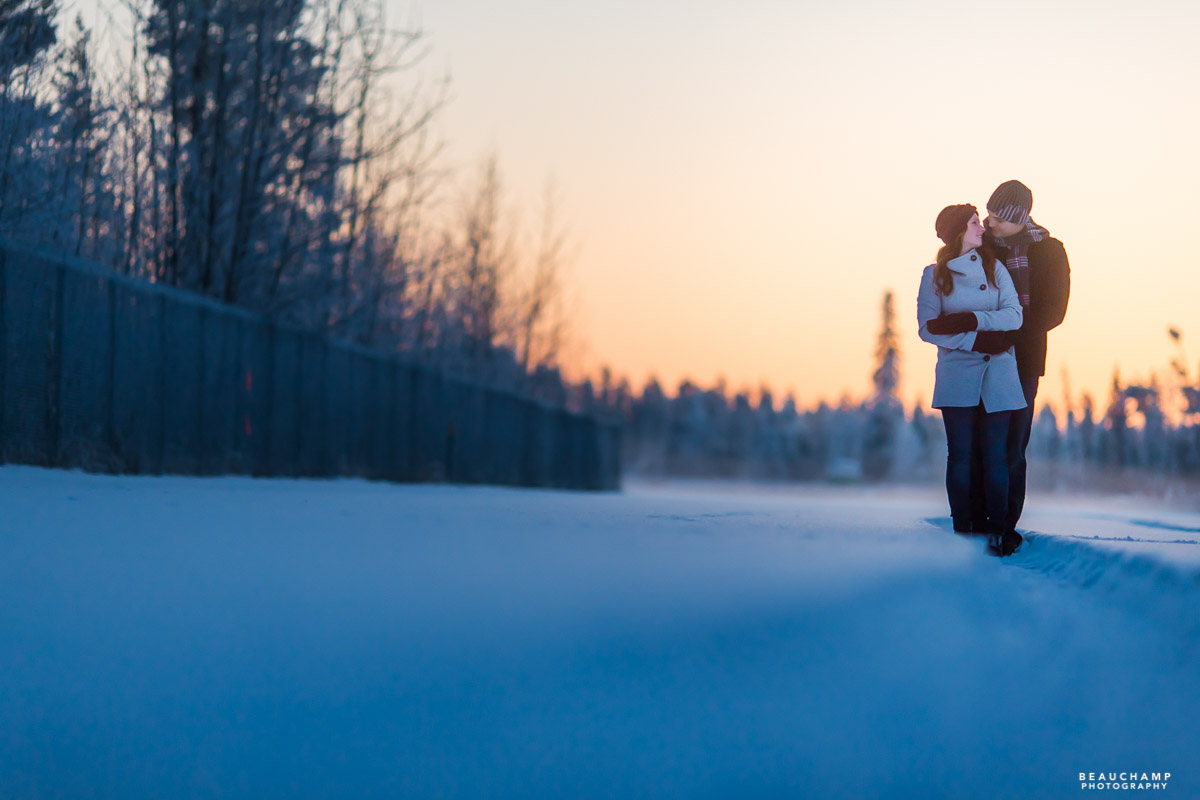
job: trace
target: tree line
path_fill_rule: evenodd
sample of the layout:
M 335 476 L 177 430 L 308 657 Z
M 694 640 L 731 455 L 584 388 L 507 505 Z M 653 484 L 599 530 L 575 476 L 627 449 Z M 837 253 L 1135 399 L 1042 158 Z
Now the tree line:
M 525 246 L 507 206 L 498 160 L 492 155 L 469 180 L 447 169 L 435 122 L 448 100 L 448 76 L 428 77 L 429 35 L 415 23 L 392 27 L 383 0 L 128 0 L 110 16 L 114 48 L 101 52 L 81 19 L 61 26 L 59 0 L 0 0 L 0 235 L 106 264 L 118 271 L 266 314 L 275 320 L 380 349 L 404 352 L 454 373 L 548 398 L 564 393 L 558 367 L 569 329 L 563 302 L 567 248 L 553 189 L 548 188 L 537 234 Z
M 276 321 L 412 357 L 453 373 L 622 421 L 626 467 L 646 473 L 792 479 L 931 479 L 940 474 L 945 447 L 939 418 L 919 406 L 905 410 L 896 393 L 900 377 L 893 297 L 885 294 L 869 395 L 803 409 L 764 386 L 756 395 L 684 381 L 670 393 L 653 379 L 637 392 L 607 371 L 597 380 L 569 386 L 558 371 L 571 326 L 564 302 L 564 273 L 569 250 L 553 189 L 548 187 L 532 242 L 524 244 L 508 211 L 498 159 L 488 158 L 468 181 L 446 169 L 435 121 L 448 100 L 448 77 L 428 77 L 429 35 L 416 24 L 390 25 L 383 0 L 127 0 L 113 17 L 114 47 L 102 53 L 81 19 L 61 25 L 59 0 L 0 0 L 0 235 L 106 264 L 117 271 L 264 313 Z M 1192 477 L 1200 473 L 1200 378 L 1190 376 L 1179 330 L 1169 330 L 1177 352 L 1165 379 L 1124 384 L 1117 374 L 1105 404 L 1088 396 L 1041 408 L 1031 448 L 1060 483 L 1085 484 L 1096 474 L 1140 473 Z
M 1181 487 L 1190 492 L 1192 482 L 1200 478 L 1200 368 L 1194 379 L 1187 365 L 1182 332 L 1174 326 L 1166 330 L 1175 350 L 1167 371 L 1139 381 L 1123 382 L 1119 369 L 1114 372 L 1107 400 L 1099 404 L 1086 392 L 1074 403 L 1068 390 L 1058 413 L 1048 404 L 1040 410 L 1031 441 L 1032 455 L 1043 463 L 1045 478 L 1051 485 L 1075 489 L 1098 486 L 1152 488 L 1172 491 Z
M 792 395 L 780 400 L 770 387 L 732 393 L 722 381 L 707 389 L 685 380 L 670 394 L 653 378 L 638 392 L 606 368 L 598 379 L 573 388 L 572 402 L 623 423 L 623 457 L 626 469 L 639 474 L 779 480 L 937 481 L 944 475 L 945 435 L 939 415 L 919 401 L 907 411 L 897 394 L 901 374 L 893 294 L 887 291 L 883 298 L 869 394 L 861 399 L 846 397 L 835 403 L 819 402 L 814 409 L 800 409 Z M 1068 388 L 1057 412 L 1051 403 L 1041 403 L 1029 450 L 1038 485 L 1069 489 L 1161 488 L 1172 482 L 1191 483 L 1200 480 L 1200 371 L 1194 378 L 1187 368 L 1181 331 L 1172 327 L 1168 332 L 1176 350 L 1167 377 L 1126 383 L 1115 373 L 1108 401 L 1099 404 L 1088 392 L 1072 399 Z

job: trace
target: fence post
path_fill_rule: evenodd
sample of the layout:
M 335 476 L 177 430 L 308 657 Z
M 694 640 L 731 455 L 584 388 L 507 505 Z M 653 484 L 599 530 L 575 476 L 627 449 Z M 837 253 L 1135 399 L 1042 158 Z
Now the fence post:
M 54 466 L 59 462 L 61 447 L 61 423 L 60 406 L 62 394 L 62 340 L 63 334 L 64 279 L 65 267 L 63 263 L 55 262 L 54 269 L 56 284 L 50 309 L 51 317 L 50 323 L 51 335 L 47 337 L 47 346 L 46 355 L 50 376 L 46 388 L 47 392 L 46 421 L 48 428 L 48 452 L 43 463 L 47 466 Z
M 231 353 L 232 366 L 227 368 L 226 374 L 233 381 L 231 419 L 227 420 L 231 428 L 229 451 L 224 454 L 223 467 L 225 474 L 249 474 L 246 463 L 249 459 L 247 452 L 250 447 L 249 435 L 244 433 L 246 422 L 249 418 L 251 404 L 250 389 L 245 388 L 246 367 L 249 362 L 245 354 L 245 322 L 239 318 L 234 318 L 234 333 L 231 338 L 227 329 L 225 347 L 227 353 Z M 245 436 L 245 446 L 240 445 L 243 436 Z
M 419 364 L 414 364 L 410 370 L 409 389 L 409 406 L 406 423 L 410 454 L 409 461 L 409 479 L 414 481 L 421 480 L 427 480 L 424 475 L 425 460 L 419 457 L 422 453 L 418 446 L 417 431 L 417 421 L 420 397 L 418 391 L 420 384 L 422 368 Z
M 167 377 L 166 316 L 166 297 L 161 294 L 156 297 L 160 312 L 156 315 L 159 341 L 158 353 L 160 358 L 158 367 L 160 416 L 157 474 L 164 474 L 167 461 L 166 450 L 167 408 Z
M 109 324 L 109 341 L 107 351 L 107 390 L 105 394 L 107 405 L 105 418 L 106 432 L 106 444 L 108 451 L 108 462 L 113 472 L 121 472 L 120 466 L 114 457 L 117 451 L 115 398 L 117 330 L 115 288 L 114 281 L 110 278 L 105 278 L 106 296 Z
M 391 445 L 393 470 L 396 480 L 411 481 L 416 480 L 416 441 L 413 434 L 414 424 L 414 374 L 415 366 L 410 362 L 406 364 L 393 357 L 390 361 L 394 387 L 391 410 L 393 421 Z
M 329 363 L 330 345 L 328 341 L 323 338 L 318 338 L 318 351 L 320 358 L 320 368 L 317 392 L 321 399 L 321 412 L 319 416 L 321 426 L 318 441 L 318 458 L 317 477 L 329 477 L 332 473 L 333 455 L 329 452 L 330 416 L 327 387 L 329 379 Z
M 262 460 L 258 463 L 258 477 L 269 476 L 272 472 L 272 456 L 274 444 L 275 405 L 273 399 L 273 394 L 275 386 L 276 349 L 276 324 L 269 320 L 266 325 L 266 340 L 265 345 L 267 349 L 265 372 L 262 385 L 266 393 L 266 411 L 263 421 L 263 446 L 260 450 Z
M 295 475 L 308 477 L 304 471 L 304 459 L 305 451 L 302 444 L 304 408 L 301 404 L 301 400 L 304 396 L 304 364 L 305 342 L 304 338 L 298 336 L 296 350 L 297 354 L 296 361 L 294 395 L 297 404 L 294 436 L 295 448 L 294 460 L 297 467 L 292 471 Z
M 203 305 L 198 305 L 199 319 L 198 342 L 198 391 L 201 399 L 196 408 L 196 436 L 195 440 L 198 451 L 191 463 L 194 474 L 205 475 L 205 458 L 207 423 L 206 417 L 207 413 L 204 390 L 207 358 L 208 320 L 208 309 Z
M 6 302 L 7 272 L 7 248 L 0 247 L 0 465 L 7 462 L 5 453 L 8 434 L 6 427 L 6 385 L 8 338 L 8 315 Z

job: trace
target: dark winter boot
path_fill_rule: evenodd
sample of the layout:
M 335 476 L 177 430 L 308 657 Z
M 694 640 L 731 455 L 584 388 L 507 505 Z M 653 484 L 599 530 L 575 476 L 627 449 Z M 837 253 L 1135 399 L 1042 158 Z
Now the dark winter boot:
M 989 524 L 987 534 L 988 538 L 987 543 L 987 550 L 988 554 L 1000 557 L 1011 554 L 1005 552 L 1004 539 L 1004 527 L 1000 526 Z
M 1024 540 L 1021 534 L 1014 529 L 1008 529 L 1003 533 L 1002 540 L 1002 555 L 1006 556 L 1015 553 L 1021 546 Z

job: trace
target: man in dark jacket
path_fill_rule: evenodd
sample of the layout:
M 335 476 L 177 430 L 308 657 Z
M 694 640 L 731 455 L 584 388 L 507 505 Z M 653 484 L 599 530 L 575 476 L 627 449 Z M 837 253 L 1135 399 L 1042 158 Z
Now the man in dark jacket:
M 989 336 L 1010 336 L 1015 347 L 1018 369 L 1027 408 L 1013 412 L 1008 439 L 1008 456 L 1010 476 L 1009 509 L 1002 555 L 1007 555 L 1020 546 L 1022 539 L 1015 527 L 1022 513 L 1026 490 L 1026 450 L 1032 429 L 1034 406 L 1040 379 L 1045 373 L 1047 354 L 1047 331 L 1056 327 L 1064 320 L 1070 293 L 1070 266 L 1063 244 L 1031 219 L 1032 192 L 1020 181 L 1010 180 L 998 186 L 988 201 L 985 226 L 1012 278 L 1023 310 L 1023 325 L 1016 333 L 993 332 Z

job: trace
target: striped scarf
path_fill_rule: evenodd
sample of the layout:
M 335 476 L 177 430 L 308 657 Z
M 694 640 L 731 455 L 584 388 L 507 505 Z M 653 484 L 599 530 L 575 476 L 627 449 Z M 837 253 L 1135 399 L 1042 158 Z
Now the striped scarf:
M 1022 308 L 1027 308 L 1030 303 L 1030 278 L 1031 270 L 1028 257 L 1028 251 L 1031 244 L 1048 238 L 1049 232 L 1031 219 L 1026 224 L 1025 230 L 1006 238 L 996 237 L 994 240 L 997 246 L 1006 250 L 1005 264 L 1012 278 Z

